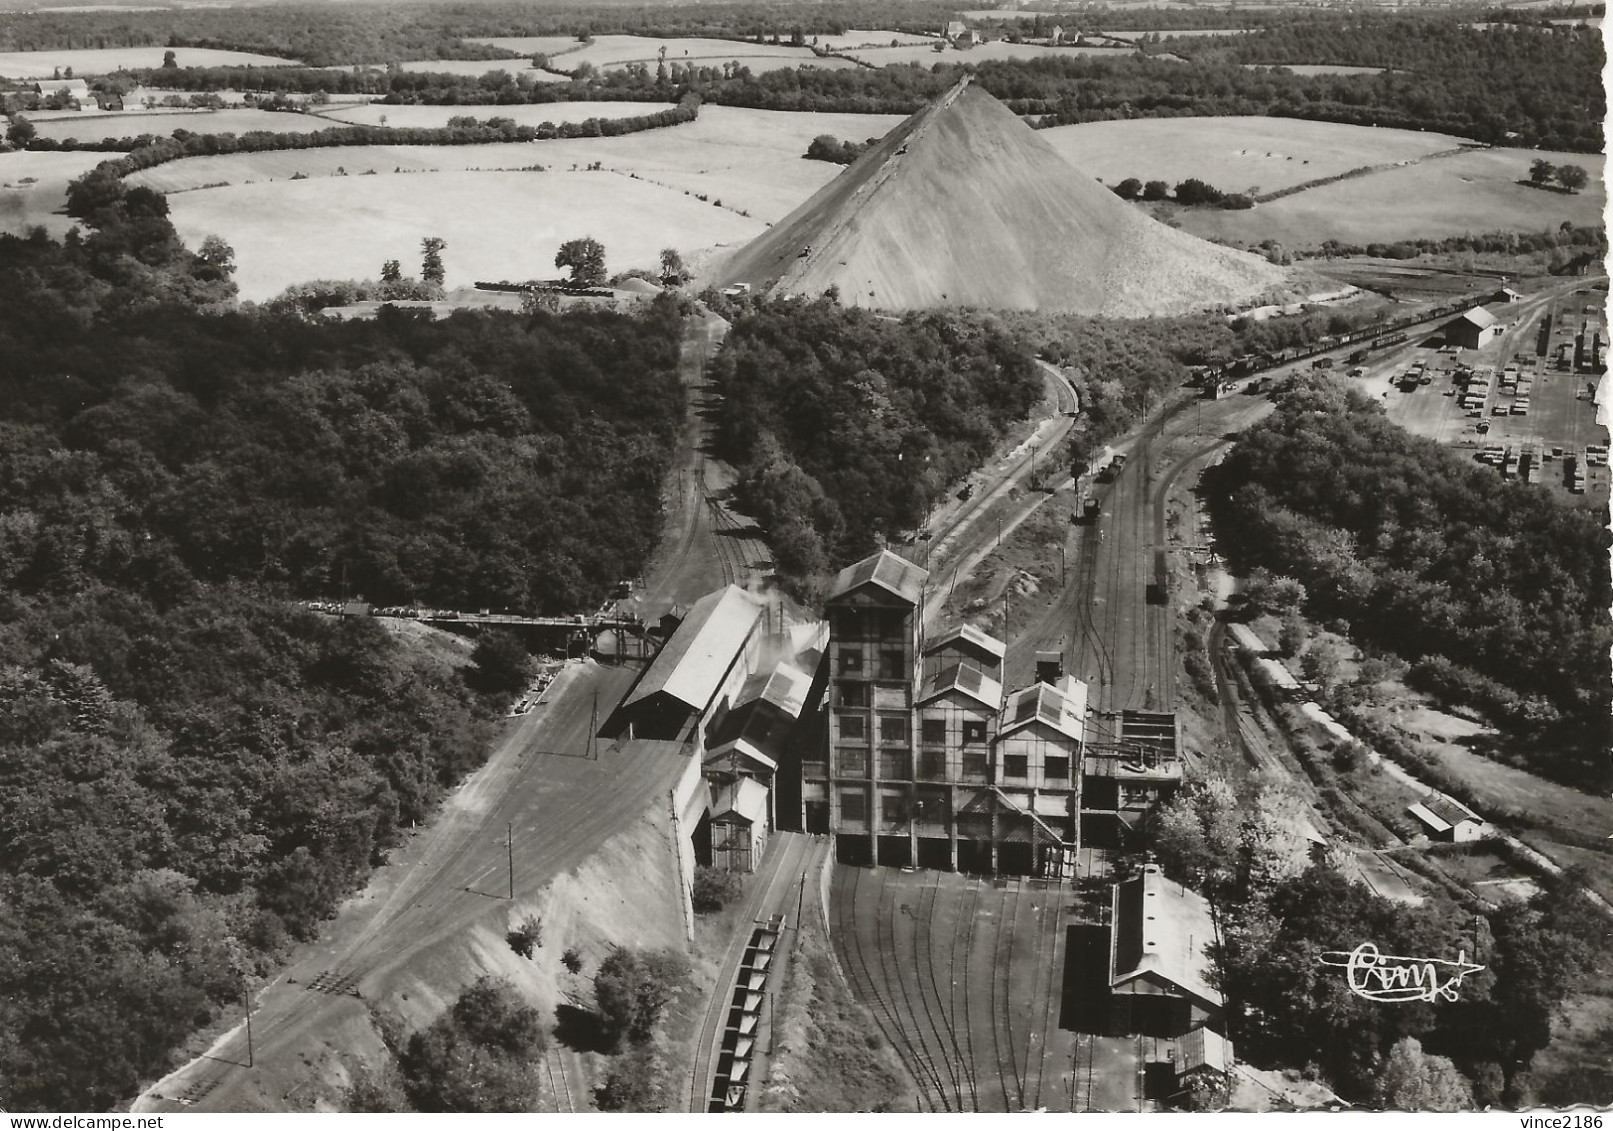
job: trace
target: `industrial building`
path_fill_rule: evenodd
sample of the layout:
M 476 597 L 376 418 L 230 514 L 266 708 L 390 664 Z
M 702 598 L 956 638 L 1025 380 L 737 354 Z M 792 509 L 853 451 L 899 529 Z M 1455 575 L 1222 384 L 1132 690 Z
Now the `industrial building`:
M 1494 315 L 1482 307 L 1474 307 L 1442 327 L 1445 344 L 1475 350 L 1482 348 L 1501 334 L 1505 327 Z
M 801 761 L 801 824 L 809 832 L 833 832 L 840 861 L 1074 880 L 1085 827 L 1104 846 L 1120 846 L 1150 806 L 1173 793 L 1182 780 L 1175 715 L 1141 712 L 1100 715 L 1089 711 L 1086 684 L 1065 675 L 1060 654 L 1039 657 L 1036 683 L 1013 690 L 1001 685 L 1005 644 L 973 626 L 957 626 L 926 642 L 920 633 L 927 571 L 889 551 L 882 551 L 840 572 L 825 602 L 829 634 L 823 685 L 823 740 Z
M 1157 865 L 1146 865 L 1139 874 L 1112 887 L 1110 971 L 1110 1019 L 1114 1032 L 1178 1038 L 1194 1029 L 1219 1023 L 1224 1004 L 1223 994 L 1213 986 L 1211 947 L 1218 941 L 1214 917 L 1208 901 L 1186 887 L 1167 880 Z

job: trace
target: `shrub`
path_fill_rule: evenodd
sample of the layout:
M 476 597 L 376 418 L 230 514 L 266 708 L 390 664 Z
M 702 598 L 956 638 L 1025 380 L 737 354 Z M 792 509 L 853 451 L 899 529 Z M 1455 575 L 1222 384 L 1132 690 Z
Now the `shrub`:
M 536 948 L 540 946 L 542 937 L 541 922 L 535 915 L 528 915 L 518 926 L 507 933 L 506 939 L 513 952 L 524 958 L 531 959 Z
M 704 866 L 697 868 L 692 885 L 692 902 L 695 912 L 710 913 L 719 911 L 741 895 L 742 889 L 740 877 L 732 873 Z

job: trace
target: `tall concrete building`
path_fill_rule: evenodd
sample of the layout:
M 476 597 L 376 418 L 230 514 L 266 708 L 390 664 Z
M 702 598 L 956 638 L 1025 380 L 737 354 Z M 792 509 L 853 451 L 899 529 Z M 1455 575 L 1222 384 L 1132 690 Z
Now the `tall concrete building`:
M 970 625 L 948 632 L 926 645 L 920 632 L 926 571 L 887 550 L 841 571 L 826 601 L 829 638 L 826 691 L 827 733 L 821 760 L 802 763 L 804 818 L 808 831 L 832 831 L 843 862 L 1072 878 L 1079 844 L 1081 771 L 1086 708 L 1086 686 L 1066 677 L 1004 696 L 1000 681 L 1005 645 Z

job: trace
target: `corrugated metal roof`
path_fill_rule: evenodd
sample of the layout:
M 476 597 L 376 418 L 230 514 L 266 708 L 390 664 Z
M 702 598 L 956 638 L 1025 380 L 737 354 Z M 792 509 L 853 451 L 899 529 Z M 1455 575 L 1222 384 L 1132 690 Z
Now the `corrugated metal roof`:
M 721 682 L 762 615 L 762 605 L 739 588 L 731 584 L 698 600 L 622 704 L 628 707 L 661 692 L 700 712 L 710 704 Z
M 832 600 L 871 583 L 875 584 L 912 605 L 917 605 L 921 601 L 923 586 L 929 574 L 926 570 L 888 550 L 883 550 L 841 571 L 831 588 L 828 599 Z
M 1037 720 L 1078 742 L 1084 738 L 1088 686 L 1082 682 L 1066 677 L 1057 688 L 1041 682 L 1010 694 L 1004 702 L 998 736 L 1003 737 Z
M 1157 865 L 1148 865 L 1139 875 L 1114 886 L 1111 986 L 1117 988 L 1137 978 L 1151 974 L 1213 1009 L 1223 1005 L 1223 995 L 1209 984 L 1207 977 L 1211 962 L 1206 949 L 1216 938 L 1209 903 L 1201 896 L 1179 884 L 1167 881 Z
M 1438 795 L 1432 795 L 1421 802 L 1408 806 L 1408 811 L 1439 832 L 1447 831 L 1459 824 L 1468 821 L 1483 823 L 1483 819 L 1466 806 L 1451 798 Z
M 770 673 L 764 672 L 751 677 L 739 694 L 736 707 L 757 699 L 771 703 L 792 718 L 799 717 L 811 684 L 810 676 L 788 662 L 782 662 Z
M 1232 1042 L 1220 1034 L 1200 1026 L 1178 1038 L 1172 1054 L 1175 1070 L 1180 1075 L 1208 1068 L 1224 1073 L 1230 1071 L 1234 1058 Z
M 952 665 L 938 673 L 925 685 L 920 694 L 919 703 L 924 704 L 952 690 L 957 690 L 974 698 L 990 709 L 996 710 L 1001 702 L 1001 684 L 991 679 L 969 664 L 959 663 Z
M 958 640 L 966 641 L 1000 660 L 1006 655 L 1006 644 L 975 626 L 966 623 L 945 632 L 926 647 L 926 655 L 931 654 Z
M 755 825 L 766 825 L 768 789 L 752 778 L 741 778 L 733 783 L 719 787 L 716 791 L 712 802 L 711 811 L 714 821 L 732 813 Z

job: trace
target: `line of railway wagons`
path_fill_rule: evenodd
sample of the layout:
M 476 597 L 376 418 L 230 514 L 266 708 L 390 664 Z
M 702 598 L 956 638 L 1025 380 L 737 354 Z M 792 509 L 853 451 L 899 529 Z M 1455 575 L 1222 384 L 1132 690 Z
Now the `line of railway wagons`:
M 1483 296 L 1468 296 L 1431 308 L 1392 322 L 1336 335 L 1327 335 L 1310 342 L 1277 350 L 1246 354 L 1221 365 L 1200 366 L 1195 371 L 1196 382 L 1202 387 L 1215 388 L 1227 380 L 1267 370 L 1353 345 L 1361 346 L 1349 359 L 1351 365 L 1365 360 L 1368 354 L 1408 342 L 1410 327 L 1456 315 L 1473 307 Z

